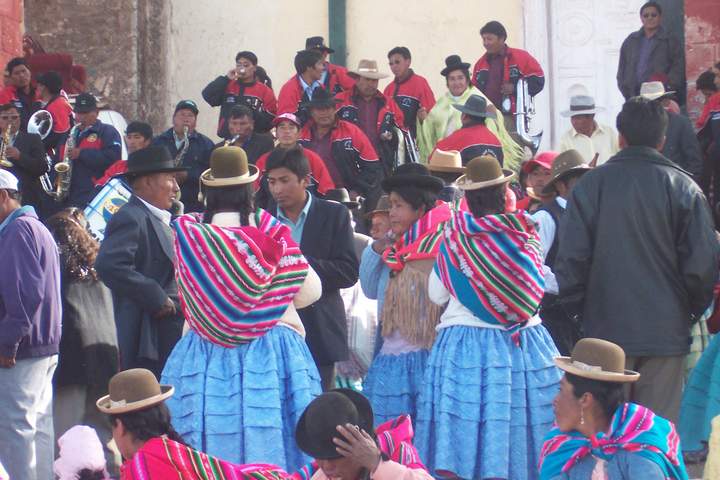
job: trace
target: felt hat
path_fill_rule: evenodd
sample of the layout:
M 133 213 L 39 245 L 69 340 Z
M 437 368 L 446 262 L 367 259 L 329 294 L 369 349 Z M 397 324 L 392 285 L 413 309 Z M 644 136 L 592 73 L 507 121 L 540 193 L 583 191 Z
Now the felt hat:
M 80 94 L 75 98 L 74 107 L 74 111 L 77 113 L 85 113 L 97 110 L 98 109 L 96 97 L 93 94 L 86 92 Z
M 444 185 L 441 179 L 432 176 L 430 172 L 426 166 L 418 163 L 408 163 L 398 166 L 393 174 L 382 181 L 381 185 L 384 191 L 389 193 L 396 187 L 410 185 L 438 193 L 442 189 Z
M 462 61 L 461 57 L 458 55 L 449 55 L 445 60 L 446 67 L 440 72 L 442 76 L 447 77 L 450 72 L 457 70 L 469 70 L 470 64 Z
M 259 175 L 259 170 L 255 165 L 249 164 L 246 153 L 242 148 L 234 146 L 219 147 L 212 151 L 210 159 L 210 168 L 204 171 L 200 178 L 203 185 L 210 187 L 222 187 L 248 184 L 254 182 Z
M 561 153 L 553 160 L 551 170 L 552 178 L 542 190 L 542 194 L 549 195 L 555 192 L 555 183 L 560 180 L 575 172 L 580 172 L 584 173 L 592 169 L 589 165 L 585 163 L 581 154 L 577 150 L 571 149 Z
M 187 167 L 176 166 L 175 162 L 166 147 L 158 145 L 152 145 L 138 150 L 130 154 L 127 161 L 127 170 L 122 176 L 144 175 L 156 173 L 187 171 Z
M 595 338 L 582 338 L 575 344 L 570 357 L 555 357 L 555 364 L 564 371 L 583 378 L 607 382 L 618 382 L 622 383 L 635 382 L 640 378 L 640 373 L 625 369 L 625 353 L 621 347 L 611 342 Z
M 118 373 L 111 378 L 109 384 L 109 394 L 97 400 L 96 405 L 101 412 L 109 414 L 121 414 L 144 409 L 161 403 L 174 394 L 174 387 L 169 385 L 160 385 L 152 372 L 146 369 L 137 368 L 123 371 Z
M 528 174 L 532 171 L 533 167 L 538 166 L 549 169 L 552 169 L 552 166 L 555 159 L 560 153 L 553 151 L 546 151 L 538 154 L 526 162 L 522 166 L 522 173 Z
M 367 213 L 365 216 L 366 219 L 372 219 L 375 215 L 380 214 L 389 214 L 390 204 L 389 195 L 383 194 L 379 199 L 375 207 L 375 209 Z
M 330 107 L 334 107 L 341 102 L 328 92 L 325 88 L 318 86 L 313 90 L 312 95 L 312 99 L 308 101 L 303 103 L 302 106 L 309 109 L 314 108 Z
M 475 190 L 487 188 L 506 183 L 513 179 L 515 175 L 512 171 L 502 169 L 497 159 L 491 155 L 484 155 L 474 158 L 468 162 L 465 168 L 466 173 L 455 182 L 458 189 L 465 190 Z
M 377 62 L 374 60 L 361 59 L 358 64 L 358 67 L 354 70 L 349 70 L 348 73 L 352 76 L 362 77 L 370 79 L 381 79 L 386 78 L 390 75 L 380 72 L 378 68 Z
M 479 95 L 473 94 L 466 101 L 464 105 L 457 104 L 453 104 L 454 109 L 473 117 L 483 117 L 496 118 L 496 113 L 487 110 L 488 104 L 487 100 L 483 96 Z
M 335 51 L 329 47 L 324 43 L 324 38 L 321 36 L 314 36 L 306 38 L 305 45 L 305 49 L 308 50 L 315 49 L 323 51 L 329 53 L 334 53 Z
M 569 110 L 562 111 L 560 116 L 567 117 L 572 117 L 578 115 L 587 115 L 594 114 L 598 112 L 604 111 L 604 108 L 596 106 L 593 97 L 588 95 L 575 95 L 570 98 L 570 106 Z
M 464 168 L 462 164 L 462 158 L 460 152 L 456 150 L 444 151 L 439 149 L 435 149 L 430 156 L 428 163 L 428 169 L 433 172 L 437 172 L 460 173 L 464 172 Z
M 325 193 L 325 200 L 335 201 L 344 205 L 349 209 L 353 209 L 357 208 L 360 204 L 356 201 L 351 201 L 348 190 L 345 188 L 337 188 L 329 190 Z
M 651 100 L 657 100 L 671 95 L 677 92 L 673 91 L 666 91 L 664 85 L 661 81 L 652 81 L 650 82 L 642 82 L 640 90 L 640 96 L 646 99 Z
M 372 435 L 373 431 L 373 413 L 369 401 L 361 394 L 349 389 L 335 389 L 324 393 L 314 399 L 307 407 L 298 422 L 295 433 L 296 443 L 301 450 L 315 459 L 333 459 L 341 456 L 337 451 L 333 439 L 339 436 L 336 426 L 350 424 L 356 426 Z

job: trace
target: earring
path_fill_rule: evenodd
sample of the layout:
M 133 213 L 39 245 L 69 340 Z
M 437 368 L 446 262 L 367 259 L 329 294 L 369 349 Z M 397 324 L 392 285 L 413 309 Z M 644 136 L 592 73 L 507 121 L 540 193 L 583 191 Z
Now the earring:
M 584 410 L 582 406 L 581 408 L 581 415 L 580 424 L 583 425 L 585 424 L 584 414 Z

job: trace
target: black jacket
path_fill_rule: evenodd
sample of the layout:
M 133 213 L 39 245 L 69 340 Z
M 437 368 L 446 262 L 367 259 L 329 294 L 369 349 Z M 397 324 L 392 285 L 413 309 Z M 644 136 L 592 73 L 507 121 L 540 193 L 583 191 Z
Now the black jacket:
M 14 142 L 14 147 L 20 151 L 20 158 L 17 160 L 11 160 L 15 167 L 8 169 L 19 179 L 19 184 L 22 194 L 22 201 L 23 205 L 31 205 L 36 209 L 38 216 L 42 219 L 42 204 L 46 197 L 43 192 L 39 179 L 43 174 L 47 173 L 49 167 L 46 160 L 46 156 L 40 135 L 34 134 L 28 134 L 19 130 Z
M 253 132 L 246 142 L 241 145 L 235 145 L 242 148 L 246 153 L 248 160 L 248 162 L 254 165 L 262 155 L 274 149 L 274 140 L 272 135 Z M 225 142 L 223 141 L 216 144 L 214 148 L 224 146 Z
M 170 227 L 161 222 L 136 196 L 132 196 L 129 202 L 113 215 L 108 223 L 95 266 L 100 277 L 112 292 L 122 369 L 140 367 L 149 368 L 159 377 L 166 359 L 181 334 L 183 321 L 179 305 L 173 265 L 174 254 L 173 237 Z M 151 316 L 162 307 L 168 297 L 175 302 L 177 316 L 155 319 Z
M 647 147 L 627 147 L 601 166 L 585 174 L 573 189 L 560 230 L 559 250 L 555 270 L 563 301 L 579 301 L 586 336 L 606 339 L 619 344 L 629 356 L 658 356 L 681 355 L 688 352 L 690 328 L 710 303 L 718 269 L 718 243 L 705 197 L 689 175 L 655 150 Z
M 345 308 L 339 290 L 353 286 L 359 279 L 359 261 L 355 253 L 353 231 L 348 210 L 343 205 L 314 197 L 304 225 L 300 248 L 310 264 L 320 277 L 322 285 L 322 295 L 319 301 L 306 308 L 299 310 L 299 314 L 306 330 L 306 341 L 317 365 L 326 366 L 348 358 L 348 344 Z
M 699 142 L 690 121 L 686 116 L 671 112 L 667 112 L 669 121 L 666 136 L 666 141 L 661 153 L 674 162 L 683 169 L 692 174 L 695 179 L 698 180 L 702 171 L 702 155 Z

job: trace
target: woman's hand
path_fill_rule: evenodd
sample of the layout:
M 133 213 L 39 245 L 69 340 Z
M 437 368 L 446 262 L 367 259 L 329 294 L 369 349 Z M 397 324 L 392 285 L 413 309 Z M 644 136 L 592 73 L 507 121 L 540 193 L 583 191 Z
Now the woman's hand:
M 366 431 L 362 430 L 356 425 L 347 424 L 337 426 L 337 430 L 342 438 L 335 437 L 333 440 L 336 446 L 336 451 L 341 455 L 346 458 L 352 459 L 354 463 L 370 472 L 374 472 L 381 460 L 381 453 L 376 443 L 373 439 Z

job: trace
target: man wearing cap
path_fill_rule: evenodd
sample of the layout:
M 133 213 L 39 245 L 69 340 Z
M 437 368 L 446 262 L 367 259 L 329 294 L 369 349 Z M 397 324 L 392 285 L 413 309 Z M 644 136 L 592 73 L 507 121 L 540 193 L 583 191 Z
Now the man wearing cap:
M 191 100 L 181 100 L 176 106 L 172 120 L 173 126 L 153 139 L 153 145 L 163 145 L 175 160 L 180 162 L 181 166 L 187 167 L 186 173 L 180 173 L 178 180 L 181 190 L 181 199 L 185 207 L 185 212 L 197 212 L 203 210 L 203 205 L 198 201 L 199 181 L 200 176 L 209 166 L 209 158 L 214 146 L 210 139 L 196 130 L 197 118 L 199 110 L 195 102 Z M 187 127 L 187 139 L 184 134 L 185 127 Z
M 617 134 L 613 128 L 599 123 L 595 120 L 595 113 L 605 110 L 601 107 L 596 106 L 593 97 L 586 95 L 576 95 L 571 97 L 569 110 L 561 112 L 562 117 L 569 117 L 572 126 L 560 139 L 559 151 L 577 150 L 587 164 L 601 165 L 618 152 L 619 148 Z
M 370 223 L 369 231 L 370 237 L 374 240 L 379 240 L 387 236 L 390 230 L 390 222 L 389 217 L 390 203 L 388 195 L 384 194 L 379 199 L 375 209 L 366 214 L 366 218 Z
M 503 166 L 503 151 L 502 146 L 496 135 L 492 133 L 486 125 L 487 118 L 496 119 L 496 112 L 488 110 L 488 102 L 482 95 L 471 95 L 464 105 L 458 104 L 452 106 L 461 113 L 462 127 L 437 143 L 436 148 L 445 151 L 456 150 L 460 152 L 464 165 L 473 158 L 488 154 L 494 156 Z
M 502 110 L 508 130 L 515 132 L 515 125 L 516 87 L 518 80 L 523 79 L 527 81 L 529 96 L 535 96 L 543 89 L 545 80 L 543 71 L 539 63 L 531 54 L 524 50 L 507 46 L 506 42 L 507 34 L 505 27 L 498 21 L 490 21 L 481 28 L 480 32 L 486 52 L 476 63 L 473 69 L 472 79 L 475 86 L 486 95 L 491 102 Z
M 390 50 L 387 54 L 391 71 L 395 77 L 393 81 L 384 88 L 384 97 L 393 99 L 402 112 L 404 121 L 402 127 L 416 137 L 416 124 L 425 120 L 435 104 L 435 96 L 426 79 L 415 73 L 411 67 L 411 54 L 409 48 L 402 46 L 398 46 Z
M 256 55 L 249 51 L 240 51 L 235 58 L 235 67 L 226 74 L 219 76 L 202 90 L 202 96 L 208 104 L 214 107 L 221 106 L 219 117 L 217 135 L 222 138 L 230 138 L 234 136 L 228 132 L 228 123 L 232 109 L 238 105 L 245 105 L 254 111 L 255 131 L 264 133 L 270 130 L 272 121 L 277 111 L 277 102 L 273 90 L 261 82 L 257 82 L 256 71 L 258 60 Z
M 72 174 L 69 194 L 64 206 L 73 206 L 83 209 L 92 198 L 96 179 L 101 178 L 106 170 L 115 162 L 121 159 L 122 149 L 120 134 L 114 126 L 104 123 L 98 119 L 99 112 L 95 96 L 89 93 L 81 93 L 75 100 L 75 115 L 78 123 L 75 132 L 74 142 L 75 147 L 69 153 L 69 158 L 72 163 Z
M 581 315 L 585 336 L 607 339 L 620 345 L 628 355 L 628 368 L 640 371 L 642 377 L 631 393 L 630 399 L 673 421 L 677 419 L 685 371 L 685 357 L 688 353 L 690 329 L 699 320 L 711 301 L 718 272 L 719 251 L 718 242 L 705 196 L 688 174 L 658 152 L 663 145 L 668 115 L 660 104 L 640 97 L 635 97 L 625 103 L 617 119 L 621 151 L 602 166 L 586 173 L 572 190 L 560 229 L 558 252 L 555 265 L 561 300 L 568 305 L 575 303 L 575 310 Z
M 670 97 L 676 92 L 666 91 L 662 82 L 655 81 L 653 82 L 645 82 L 641 85 L 640 96 L 649 100 L 661 103 L 668 114 L 668 124 L 665 136 L 665 143 L 662 149 L 661 153 L 689 173 L 699 182 L 702 172 L 702 154 L 700 144 L 690 121 L 685 115 L 673 112 L 669 108 Z
M 10 60 L 7 64 L 5 71 L 6 79 L 4 88 L 0 89 L 0 104 L 13 103 L 18 110 L 21 116 L 21 130 L 26 131 L 29 118 L 40 106 L 40 100 L 37 90 L 33 84 L 31 78 L 31 72 L 28 66 L 27 61 L 23 58 L 17 57 Z
M 359 195 L 366 197 L 365 208 L 373 208 L 380 194 L 379 185 L 382 174 L 382 166 L 373 145 L 360 128 L 350 122 L 337 118 L 335 107 L 337 99 L 332 98 L 323 88 L 318 88 L 314 91 L 312 100 L 306 103 L 311 118 L 304 126 L 300 133 L 299 144 L 317 153 L 323 160 L 337 188 L 346 187 L 350 192 L 352 197 Z
M 278 96 L 278 113 L 294 113 L 303 125 L 309 118 L 309 114 L 305 106 L 312 99 L 314 92 L 319 88 L 328 92 L 322 82 L 326 66 L 323 60 L 323 54 L 314 49 L 298 51 L 293 62 L 297 73 L 283 85 Z
M 255 130 L 255 124 L 253 112 L 250 108 L 244 105 L 237 105 L 231 108 L 227 124 L 228 135 L 227 140 L 222 141 L 215 145 L 214 149 L 224 146 L 234 146 L 241 147 L 245 152 L 248 160 L 252 165 L 256 164 L 258 158 L 270 151 L 274 148 L 274 141 L 272 135 L 268 133 L 260 133 Z
M 389 76 L 378 70 L 377 62 L 373 60 L 360 60 L 358 68 L 348 73 L 355 79 L 355 87 L 335 95 L 338 101 L 337 114 L 340 119 L 354 123 L 364 132 L 381 158 L 386 174 L 390 174 L 395 165 L 398 140 L 393 128 L 403 126 L 404 121 L 402 112 L 396 103 L 392 101 L 378 90 L 378 80 Z
M 139 121 L 132 121 L 127 126 L 125 132 L 125 139 L 128 154 L 147 147 L 151 144 L 153 136 L 152 127 L 147 123 Z M 95 182 L 95 186 L 104 186 L 109 180 L 118 175 L 126 173 L 127 167 L 127 159 L 122 159 L 117 161 L 106 170 L 103 176 Z
M 324 44 L 324 39 L 320 36 L 306 38 L 305 49 L 315 51 L 321 54 L 324 65 L 324 71 L 321 77 L 320 81 L 323 87 L 334 95 L 352 88 L 354 84 L 354 79 L 348 75 L 348 70 L 344 67 L 330 63 L 327 59 L 330 53 L 335 53 L 333 49 Z
M 184 171 L 186 167 L 177 167 L 166 148 L 154 145 L 129 154 L 125 177 L 134 191 L 130 200 L 113 215 L 108 223 L 95 265 L 98 275 L 112 292 L 122 368 L 145 367 L 159 376 L 168 356 L 181 334 L 183 321 L 178 302 L 173 262 L 175 257 L 169 210 L 179 189 L 175 177 L 178 172 Z
M 56 367 L 61 333 L 62 302 L 60 292 L 60 262 L 56 244 L 51 234 L 38 219 L 32 206 L 21 207 L 18 180 L 9 171 L 0 169 L 0 250 L 2 257 L 0 264 L 0 412 L 0 462 L 7 468 L 12 480 L 53 479 L 54 439 L 52 408 L 52 379 Z
M 533 212 L 546 201 L 552 201 L 552 195 L 544 195 L 543 190 L 552 177 L 552 166 L 553 162 L 559 153 L 551 150 L 539 153 L 522 165 L 521 172 L 525 178 L 525 195 L 521 200 L 517 202 L 517 209 Z
M 59 74 L 53 71 L 50 71 L 40 76 L 37 80 L 37 88 L 43 109 L 50 113 L 52 120 L 52 129 L 44 139 L 43 137 L 43 143 L 47 151 L 53 156 L 55 161 L 58 161 L 58 154 L 60 150 L 60 146 L 66 141 L 68 133 L 74 121 L 73 118 L 72 108 L 64 95 L 61 94 L 62 80 Z

